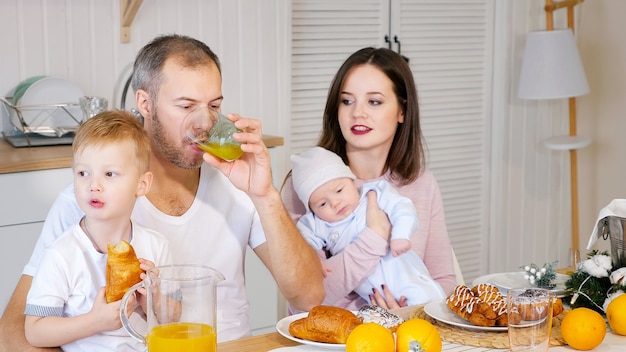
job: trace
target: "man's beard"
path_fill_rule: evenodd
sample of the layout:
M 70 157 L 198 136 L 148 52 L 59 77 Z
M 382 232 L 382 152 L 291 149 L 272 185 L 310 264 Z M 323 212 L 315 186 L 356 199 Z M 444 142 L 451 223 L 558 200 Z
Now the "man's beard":
M 198 169 L 202 164 L 203 160 L 202 158 L 194 160 L 186 158 L 182 150 L 184 145 L 190 141 L 187 137 L 182 141 L 179 146 L 169 140 L 165 128 L 161 122 L 158 115 L 158 111 L 155 112 L 152 118 L 152 131 L 153 139 L 152 137 L 153 146 L 161 155 L 173 164 L 181 168 L 188 169 Z

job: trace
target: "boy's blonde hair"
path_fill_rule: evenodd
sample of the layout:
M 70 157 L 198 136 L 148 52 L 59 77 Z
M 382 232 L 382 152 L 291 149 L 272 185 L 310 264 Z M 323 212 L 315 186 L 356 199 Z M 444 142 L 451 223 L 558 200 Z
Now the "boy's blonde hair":
M 72 147 L 74 155 L 82 151 L 88 146 L 99 146 L 111 143 L 126 141 L 132 142 L 135 147 L 134 153 L 140 172 L 144 173 L 149 171 L 151 147 L 149 138 L 140 121 L 131 113 L 121 110 L 113 110 L 111 111 L 105 111 L 89 119 L 80 126 L 75 136 Z

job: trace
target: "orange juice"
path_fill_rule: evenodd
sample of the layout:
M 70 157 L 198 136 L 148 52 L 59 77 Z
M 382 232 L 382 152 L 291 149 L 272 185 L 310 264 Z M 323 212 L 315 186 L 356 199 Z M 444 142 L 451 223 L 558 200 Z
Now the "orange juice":
M 149 352 L 170 352 L 174 351 L 197 352 L 216 352 L 216 332 L 212 327 L 206 324 L 194 323 L 174 323 L 155 326 L 151 329 L 146 338 Z
M 199 148 L 216 156 L 226 161 L 233 161 L 237 159 L 243 155 L 243 151 L 241 150 L 240 146 L 235 144 L 229 143 L 220 144 L 218 143 L 210 142 L 205 144 L 197 144 Z

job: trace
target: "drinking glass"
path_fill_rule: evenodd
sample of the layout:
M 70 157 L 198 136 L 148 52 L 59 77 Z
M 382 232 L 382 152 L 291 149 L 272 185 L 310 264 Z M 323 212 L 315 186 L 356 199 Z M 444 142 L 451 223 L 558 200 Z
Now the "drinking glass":
M 106 110 L 108 106 L 108 101 L 106 98 L 93 96 L 84 96 L 79 98 L 79 104 L 83 114 L 83 122 L 90 118 Z
M 233 161 L 244 155 L 239 142 L 232 137 L 233 133 L 240 132 L 229 119 L 219 111 L 205 107 L 193 109 L 185 118 L 182 125 L 185 135 L 189 138 L 201 149 L 226 161 Z
M 508 330 L 510 349 L 511 352 L 547 352 L 550 345 L 550 340 L 552 324 L 552 313 L 555 297 L 553 293 L 547 289 L 535 288 L 508 289 L 507 296 Z

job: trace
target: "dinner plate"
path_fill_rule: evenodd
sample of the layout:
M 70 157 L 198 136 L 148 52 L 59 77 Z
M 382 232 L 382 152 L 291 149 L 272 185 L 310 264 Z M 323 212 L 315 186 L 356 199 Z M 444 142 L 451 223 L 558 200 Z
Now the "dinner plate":
M 345 344 L 335 344 L 318 342 L 302 339 L 292 336 L 289 332 L 289 325 L 294 321 L 304 317 L 308 316 L 308 312 L 304 312 L 306 313 L 302 313 L 289 316 L 282 319 L 276 324 L 276 330 L 284 337 L 293 341 L 308 345 L 326 349 L 341 350 L 345 350 Z
M 484 331 L 507 331 L 507 327 L 489 327 L 477 326 L 462 318 L 449 309 L 444 299 L 437 301 L 431 301 L 424 306 L 424 311 L 427 315 L 436 320 L 447 324 L 473 330 Z
M 531 286 L 527 279 L 524 278 L 524 272 L 505 272 L 503 273 L 498 273 L 486 275 L 475 279 L 472 284 L 476 285 L 480 283 L 489 283 L 498 287 L 504 295 L 509 289 L 516 288 L 527 287 Z M 559 298 L 565 297 L 565 293 L 566 287 L 565 283 L 569 278 L 569 276 L 564 274 L 556 273 L 555 288 L 550 290 Z
M 75 83 L 59 77 L 49 76 L 38 79 L 28 86 L 14 103 L 19 107 L 24 121 L 29 129 L 23 129 L 24 132 L 32 132 L 52 137 L 57 137 L 59 129 L 66 129 L 78 126 L 82 118 L 82 112 L 78 104 L 80 97 L 84 96 L 83 92 Z M 17 127 L 23 127 L 14 111 L 11 118 L 12 123 Z M 59 105 L 61 104 L 72 104 L 64 107 L 67 111 L 60 107 L 51 107 L 46 105 Z

